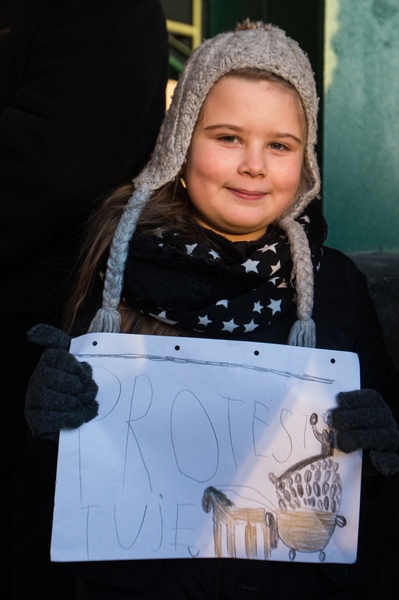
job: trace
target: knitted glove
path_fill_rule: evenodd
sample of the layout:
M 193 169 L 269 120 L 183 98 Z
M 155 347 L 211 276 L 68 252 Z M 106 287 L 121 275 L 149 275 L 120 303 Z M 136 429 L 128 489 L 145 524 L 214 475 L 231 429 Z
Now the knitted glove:
M 57 440 L 60 429 L 67 428 L 76 428 L 94 418 L 98 412 L 98 404 L 95 398 L 99 388 L 92 378 L 92 367 L 87 363 L 78 361 L 68 350 L 71 339 L 67 334 L 49 325 L 41 324 L 33 327 L 28 333 L 28 339 L 35 343 L 46 347 L 28 385 L 25 407 L 25 417 L 33 435 L 44 439 Z
M 335 440 L 337 447 L 345 453 L 349 453 L 357 449 L 369 449 L 370 459 L 376 469 L 385 475 L 392 475 L 399 472 L 399 457 L 397 453 L 399 442 L 399 435 L 398 426 L 387 403 L 377 391 L 368 389 L 342 392 L 337 395 L 338 407 L 332 410 L 330 415 L 331 423 L 335 431 Z

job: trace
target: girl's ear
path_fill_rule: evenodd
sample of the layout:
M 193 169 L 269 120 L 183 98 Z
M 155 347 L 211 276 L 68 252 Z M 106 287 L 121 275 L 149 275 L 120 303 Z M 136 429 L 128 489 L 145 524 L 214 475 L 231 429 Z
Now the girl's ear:
M 178 177 L 181 184 L 184 189 L 187 189 L 186 183 L 184 178 L 185 172 L 185 168 L 187 161 L 187 159 L 185 159 L 181 168 L 178 174 Z

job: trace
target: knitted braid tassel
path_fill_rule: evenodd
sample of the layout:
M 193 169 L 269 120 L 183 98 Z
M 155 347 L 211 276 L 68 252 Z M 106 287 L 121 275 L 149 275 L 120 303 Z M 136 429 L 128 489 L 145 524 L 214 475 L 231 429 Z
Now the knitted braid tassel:
M 312 318 L 313 304 L 314 275 L 310 249 L 306 235 L 301 225 L 297 221 L 287 216 L 278 223 L 286 232 L 289 240 L 293 265 L 293 278 L 295 278 L 295 284 L 297 299 L 297 313 L 298 319 L 292 326 L 288 339 L 288 345 L 314 348 L 316 345 L 316 327 Z
M 120 299 L 122 293 L 125 265 L 128 255 L 129 243 L 134 233 L 140 215 L 150 195 L 150 190 L 144 188 L 135 191 L 129 200 L 125 208 L 117 227 L 111 244 L 104 283 L 102 307 L 97 312 L 90 324 L 88 333 L 97 332 L 120 333 L 121 318 L 119 310 Z

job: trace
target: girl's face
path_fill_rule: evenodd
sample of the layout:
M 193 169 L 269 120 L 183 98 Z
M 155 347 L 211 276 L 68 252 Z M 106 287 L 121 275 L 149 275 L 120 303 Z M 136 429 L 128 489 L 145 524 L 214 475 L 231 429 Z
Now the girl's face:
M 201 225 L 214 231 L 233 241 L 256 240 L 266 232 L 268 226 L 284 213 L 292 202 L 299 187 L 304 156 L 305 130 L 304 118 L 297 101 L 291 92 L 278 84 L 262 80 L 251 80 L 230 76 L 222 79 L 215 84 L 208 95 L 193 133 L 184 174 L 188 194 L 197 212 L 197 220 Z

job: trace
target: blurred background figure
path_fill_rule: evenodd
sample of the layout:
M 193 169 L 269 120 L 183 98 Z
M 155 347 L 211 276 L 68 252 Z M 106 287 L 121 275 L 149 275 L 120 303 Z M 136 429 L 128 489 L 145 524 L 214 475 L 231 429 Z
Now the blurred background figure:
M 158 0 L 0 0 L 0 262 L 1 276 L 0 317 L 1 353 L 0 359 L 1 461 L 2 491 L 0 505 L 3 556 L 1 596 L 6 600 L 39 597 L 44 593 L 59 599 L 74 597 L 74 585 L 64 573 L 64 565 L 50 564 L 49 547 L 51 524 L 43 517 L 49 512 L 43 506 L 47 477 L 30 464 L 25 443 L 23 401 L 28 379 L 38 358 L 35 348 L 27 342 L 26 332 L 33 324 L 41 322 L 59 324 L 69 279 L 78 255 L 86 218 L 105 192 L 136 175 L 148 160 L 165 110 L 165 88 L 168 76 L 168 52 L 165 16 Z

